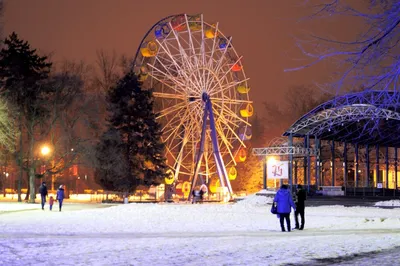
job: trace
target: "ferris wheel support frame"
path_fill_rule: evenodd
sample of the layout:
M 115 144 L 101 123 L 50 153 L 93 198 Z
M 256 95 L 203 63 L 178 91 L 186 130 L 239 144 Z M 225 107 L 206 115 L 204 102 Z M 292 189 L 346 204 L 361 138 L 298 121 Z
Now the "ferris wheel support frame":
M 211 132 L 210 131 L 212 142 L 213 148 L 213 152 L 216 164 L 221 187 L 227 187 L 230 198 L 232 198 L 232 190 L 231 186 L 223 159 L 219 150 L 214 117 L 211 100 L 205 91 L 202 95 L 202 100 L 205 104 L 204 109 L 202 129 L 199 150 L 195 158 L 196 158 L 195 171 L 192 179 L 190 191 L 188 199 L 190 201 L 192 198 L 192 193 L 196 184 L 197 179 L 199 176 L 199 172 L 203 155 L 204 153 L 205 136 L 207 128 L 207 118 L 209 119 Z M 204 184 L 204 179 L 200 176 L 201 183 Z

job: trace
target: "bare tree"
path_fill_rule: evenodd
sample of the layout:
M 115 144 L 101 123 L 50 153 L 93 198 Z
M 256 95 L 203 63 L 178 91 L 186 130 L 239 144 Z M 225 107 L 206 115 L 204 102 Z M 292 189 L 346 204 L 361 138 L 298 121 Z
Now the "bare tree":
M 322 93 L 318 88 L 303 86 L 290 87 L 285 94 L 285 99 L 279 105 L 274 102 L 265 102 L 264 104 L 266 112 L 265 127 L 269 139 L 275 138 L 277 136 L 282 134 L 288 127 L 302 116 L 324 102 L 331 98 L 330 94 Z
M 303 65 L 285 71 L 293 71 L 311 67 L 322 61 L 329 60 L 337 65 L 338 68 L 342 70 L 338 76 L 333 82 L 325 85 L 333 92 L 338 93 L 343 92 L 345 88 L 363 86 L 367 89 L 392 90 L 397 90 L 399 85 L 400 63 L 400 1 L 380 0 L 354 1 L 353 2 L 340 0 L 330 0 L 323 3 L 319 0 L 317 5 L 313 5 L 315 12 L 311 17 L 313 19 L 322 19 L 331 18 L 336 16 L 339 18 L 350 17 L 351 21 L 361 21 L 364 27 L 361 32 L 349 41 L 338 40 L 331 38 L 313 35 L 308 39 L 298 39 L 296 43 L 299 49 L 308 57 L 310 61 Z M 310 4 L 315 1 L 305 1 Z M 350 23 L 348 27 L 353 26 Z
M 120 56 L 114 51 L 110 53 L 103 50 L 96 51 L 97 58 L 94 66 L 91 70 L 91 78 L 86 90 L 90 97 L 91 101 L 86 103 L 91 106 L 93 122 L 98 126 L 97 137 L 99 137 L 106 130 L 105 126 L 107 117 L 106 102 L 106 94 L 117 82 L 127 70 L 129 66 L 129 61 L 126 56 L 122 55 Z

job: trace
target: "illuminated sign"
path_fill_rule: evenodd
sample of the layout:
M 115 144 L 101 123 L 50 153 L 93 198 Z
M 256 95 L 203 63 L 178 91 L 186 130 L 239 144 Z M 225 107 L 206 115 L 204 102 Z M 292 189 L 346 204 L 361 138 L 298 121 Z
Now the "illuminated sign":
M 288 161 L 282 161 L 272 160 L 268 160 L 267 163 L 267 177 L 273 179 L 288 179 L 289 175 L 288 174 Z

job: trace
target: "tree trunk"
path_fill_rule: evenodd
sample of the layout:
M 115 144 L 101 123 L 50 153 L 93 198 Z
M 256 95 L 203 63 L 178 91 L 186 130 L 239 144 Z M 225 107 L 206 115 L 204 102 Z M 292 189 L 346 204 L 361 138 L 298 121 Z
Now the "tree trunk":
M 34 148 L 34 136 L 30 135 L 29 136 L 29 148 L 28 159 L 28 163 L 29 187 L 30 191 L 29 195 L 30 195 L 29 203 L 34 203 L 35 201 L 35 194 L 36 196 L 35 189 L 35 167 Z
M 30 186 L 28 185 L 27 187 L 27 191 L 25 197 L 25 199 L 23 200 L 28 201 L 30 192 Z M 27 176 L 26 179 L 26 183 L 29 184 L 29 176 Z
M 19 119 L 19 123 L 20 141 L 20 151 L 19 155 L 20 159 L 20 173 L 18 177 L 18 183 L 17 187 L 18 195 L 18 202 L 22 202 L 21 194 L 21 190 L 23 175 L 23 145 L 22 126 L 22 118 L 20 113 Z M 26 195 L 27 197 L 28 193 L 28 191 Z
M 29 182 L 30 196 L 29 203 L 35 203 L 35 196 L 36 198 L 35 191 L 35 169 L 31 166 L 29 169 Z

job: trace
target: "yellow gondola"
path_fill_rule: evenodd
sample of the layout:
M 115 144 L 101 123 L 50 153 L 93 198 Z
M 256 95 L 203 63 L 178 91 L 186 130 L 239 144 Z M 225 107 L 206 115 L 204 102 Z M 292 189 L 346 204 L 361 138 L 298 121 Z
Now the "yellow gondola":
M 212 179 L 209 186 L 209 191 L 212 193 L 217 193 L 219 186 L 220 188 L 220 183 L 219 179 Z
M 174 177 L 173 171 L 170 169 L 166 171 L 166 174 L 168 174 L 167 178 L 166 176 L 165 179 L 165 184 L 169 185 L 173 184 L 175 180 Z
M 228 175 L 229 176 L 229 180 L 235 180 L 237 176 L 237 171 L 235 167 L 233 166 L 231 167 L 230 167 Z
M 240 111 L 240 115 L 245 118 L 246 117 L 251 117 L 253 115 L 254 111 L 253 106 L 251 104 L 247 104 L 245 109 L 241 109 Z
M 249 92 L 250 90 L 250 88 L 243 85 L 241 85 L 237 87 L 237 91 L 241 94 L 245 94 Z
M 158 47 L 156 43 L 157 42 L 151 41 L 149 42 L 148 42 L 146 46 L 140 49 L 141 53 L 143 57 L 152 57 L 156 55 L 158 50 Z
M 211 27 L 204 31 L 206 32 L 204 33 L 206 38 L 215 38 L 213 37 L 218 36 L 218 33 L 215 28 L 215 25 L 211 25 L 213 26 Z

